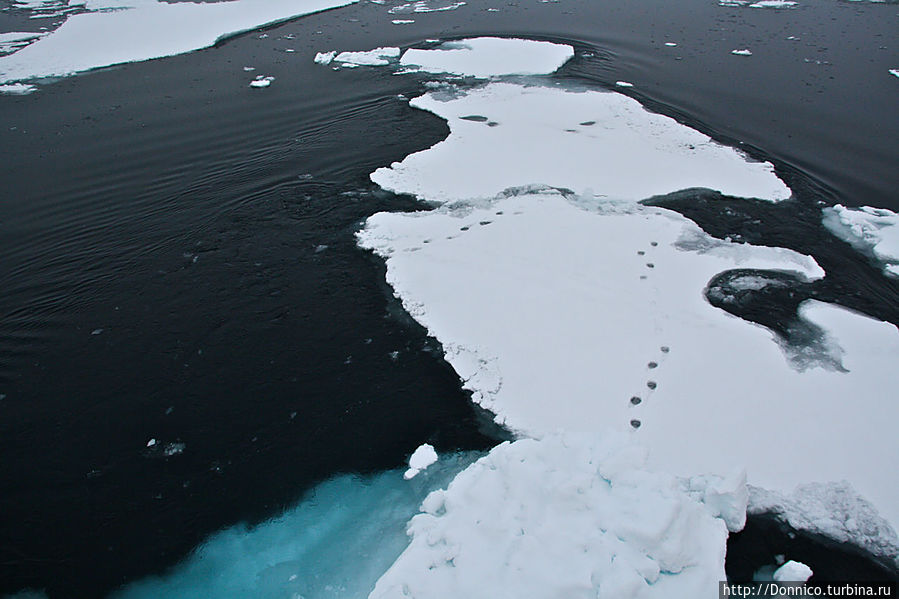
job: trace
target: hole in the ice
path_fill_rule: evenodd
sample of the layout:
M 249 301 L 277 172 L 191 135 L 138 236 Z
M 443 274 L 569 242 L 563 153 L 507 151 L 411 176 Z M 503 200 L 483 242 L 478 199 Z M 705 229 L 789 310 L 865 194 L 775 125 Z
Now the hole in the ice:
M 646 280 L 647 278 L 647 276 L 645 275 L 641 275 L 640 278 L 642 280 Z
M 491 121 L 487 122 L 487 124 L 488 127 L 495 127 L 499 125 L 499 123 L 495 121 Z
M 661 352 L 667 354 L 670 350 L 671 349 L 667 346 L 662 346 L 660 349 Z
M 634 419 L 630 421 L 630 425 L 635 429 L 639 429 L 641 425 L 641 421 L 637 419 Z
M 487 122 L 488 118 L 484 116 L 480 115 L 469 115 L 460 117 L 458 117 L 462 120 L 477 122 Z
M 649 244 L 653 247 L 657 247 L 658 246 L 658 242 L 654 241 L 653 241 Z
M 654 268 L 654 263 L 646 263 L 646 267 L 650 268 Z
M 581 126 L 591 126 L 595 124 L 597 122 L 592 120 L 590 121 L 585 121 L 580 123 Z
M 468 226 L 464 226 L 459 229 L 462 231 L 468 231 L 470 227 Z
M 492 221 L 481 221 L 480 220 L 479 225 L 483 226 L 488 225 L 492 223 Z
M 649 369 L 653 369 L 657 368 L 658 365 L 659 364 L 653 361 L 650 361 L 647 365 L 647 366 Z
M 641 256 L 645 255 L 645 251 L 641 250 L 639 250 L 638 252 L 637 250 L 637 255 Z
M 630 403 L 633 405 L 639 405 L 642 401 L 642 399 L 638 396 L 632 396 L 630 399 Z
M 657 383 L 654 381 L 647 381 L 647 383 L 646 384 L 649 389 L 653 390 L 657 388 Z

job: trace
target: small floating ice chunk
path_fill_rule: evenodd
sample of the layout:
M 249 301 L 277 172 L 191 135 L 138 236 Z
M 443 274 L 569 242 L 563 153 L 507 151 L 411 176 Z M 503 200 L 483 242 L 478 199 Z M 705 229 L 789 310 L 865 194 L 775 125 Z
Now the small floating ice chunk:
M 899 214 L 886 209 L 870 207 L 850 208 L 838 204 L 832 208 L 825 209 L 823 223 L 833 234 L 854 246 L 858 250 L 875 258 L 881 262 L 885 272 L 899 276 Z
M 665 46 L 671 47 L 675 47 L 679 44 L 672 42 L 667 42 L 666 41 Z
M 751 56 L 752 52 L 748 49 L 735 49 L 731 51 L 731 54 L 735 55 L 744 56 Z
M 615 85 L 619 87 L 623 87 L 628 88 L 633 87 L 633 84 L 629 82 L 625 81 L 617 81 L 616 80 Z
M 411 24 L 415 22 L 414 20 L 404 19 L 396 19 L 391 21 L 393 25 L 394 24 L 398 25 L 407 24 Z
M 899 77 L 899 68 L 895 69 L 891 69 L 890 68 L 889 73 L 897 77 Z
M 438 457 L 436 452 L 433 446 L 429 444 L 423 444 L 417 448 L 409 458 L 409 468 L 404 474 L 404 478 L 408 481 L 437 461 Z
M 791 8 L 798 4 L 797 2 L 789 0 L 761 0 L 748 5 L 752 8 L 774 8 L 776 9 Z
M 778 582 L 806 582 L 812 576 L 813 572 L 810 567 L 803 563 L 797 561 L 791 560 L 785 563 L 776 570 L 773 575 L 774 580 Z
M 92 336 L 96 336 L 102 334 L 104 330 L 103 328 L 97 328 L 99 329 L 94 329 L 91 333 Z
M 331 63 L 334 59 L 337 54 L 337 51 L 331 51 L 329 52 L 321 52 L 317 53 L 314 59 L 314 62 L 319 64 L 326 65 Z
M 400 65 L 407 67 L 416 67 L 421 71 L 436 73 L 445 73 L 480 78 L 498 77 L 505 75 L 536 75 L 552 73 L 575 55 L 572 46 L 531 40 L 482 37 L 443 43 L 435 49 L 410 49 L 401 57 Z
M 427 0 L 418 0 L 418 1 L 395 6 L 388 11 L 391 14 L 416 13 L 439 12 L 454 10 L 466 5 L 466 1 L 458 1 L 446 5 L 435 7 L 430 6 Z
M 157 440 L 155 438 L 151 438 L 146 444 L 146 447 L 150 448 L 155 446 L 157 444 Z
M 249 66 L 244 66 L 243 69 L 246 72 L 250 72 L 255 71 L 255 67 Z
M 37 87 L 33 85 L 18 83 L 8 84 L 0 85 L 0 94 L 17 95 L 26 95 L 32 93 L 37 90 Z
M 393 60 L 399 57 L 400 53 L 400 49 L 396 47 L 380 47 L 369 51 L 347 52 L 342 52 L 333 57 L 334 61 L 341 63 L 345 66 L 349 65 L 360 66 L 381 66 L 389 64 Z
M 253 88 L 264 88 L 270 86 L 275 77 L 271 76 L 266 76 L 260 75 L 250 82 L 249 86 Z

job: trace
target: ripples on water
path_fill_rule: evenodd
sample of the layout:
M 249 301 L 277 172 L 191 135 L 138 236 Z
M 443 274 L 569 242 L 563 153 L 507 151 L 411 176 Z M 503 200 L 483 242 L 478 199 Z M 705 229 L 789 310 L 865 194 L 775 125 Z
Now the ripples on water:
M 272 28 L 265 39 L 250 33 L 203 52 L 104 71 L 55 83 L 27 97 L 0 96 L 0 447 L 1 497 L 0 590 L 45 586 L 60 596 L 96 596 L 121 583 L 172 564 L 209 533 L 240 520 L 258 521 L 292 504 L 309 486 L 335 472 L 393 468 L 418 444 L 429 440 L 442 448 L 486 448 L 492 443 L 452 372 L 418 326 L 405 317 L 383 282 L 383 266 L 355 248 L 353 233 L 363 218 L 379 210 L 416 210 L 413 200 L 381 193 L 366 180 L 369 172 L 443 139 L 447 127 L 432 115 L 412 110 L 398 96 L 413 97 L 423 91 L 416 80 L 376 69 L 334 72 L 310 61 L 316 51 L 414 44 L 429 38 L 485 34 L 526 35 L 575 44 L 579 56 L 558 75 L 569 83 L 610 86 L 618 79 L 636 83 L 631 92 L 653 107 L 725 140 L 742 141 L 759 157 L 773 158 L 791 185 L 804 191 L 800 201 L 781 207 L 741 205 L 745 219 L 699 201 L 673 205 L 718 237 L 740 232 L 747 241 L 783 245 L 813 254 L 830 275 L 821 285 L 830 298 L 896 323 L 897 285 L 820 229 L 818 201 L 894 208 L 896 121 L 884 46 L 891 31 L 882 7 L 833 2 L 784 11 L 721 8 L 711 2 L 645 4 L 586 2 L 505 6 L 498 15 L 472 6 L 417 17 L 414 25 L 393 26 L 386 6 L 366 3 Z M 245 65 L 278 77 L 266 90 L 249 90 Z M 6 30 L 22 26 L 21 14 L 0 15 Z M 753 58 L 732 57 L 731 48 L 751 45 Z

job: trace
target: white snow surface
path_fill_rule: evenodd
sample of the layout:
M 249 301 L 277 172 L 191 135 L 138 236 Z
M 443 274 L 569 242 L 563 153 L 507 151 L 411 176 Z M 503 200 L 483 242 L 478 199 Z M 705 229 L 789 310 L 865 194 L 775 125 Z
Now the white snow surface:
M 150 0 L 86 0 L 86 7 L 90 12 L 72 15 L 55 31 L 13 54 L 0 57 L 0 83 L 23 81 L 45 77 L 63 76 L 117 64 L 147 60 L 184 53 L 211 46 L 224 37 L 306 14 L 349 4 L 356 0 L 237 0 L 209 3 L 169 3 Z
M 785 563 L 776 570 L 773 575 L 774 580 L 778 582 L 805 582 L 814 574 L 810 567 L 803 563 L 792 560 Z
M 580 435 L 568 433 L 504 443 L 457 476 L 446 489 L 430 493 L 409 525 L 410 545 L 378 582 L 369 599 L 408 597 L 417 599 L 521 597 L 564 597 L 568 599 L 596 599 L 702 597 L 724 577 L 726 525 L 682 489 L 675 477 L 645 469 L 645 450 L 629 441 L 626 435 Z
M 858 209 L 850 208 L 838 204 L 835 206 L 824 210 L 824 224 L 835 235 L 851 244 L 861 251 L 871 255 L 882 262 L 884 270 L 890 274 L 899 275 L 899 214 L 886 209 L 867 207 L 862 207 Z
M 893 391 L 899 383 L 899 337 L 896 327 L 829 305 L 808 301 L 800 315 L 828 332 L 830 342 L 841 347 L 844 371 L 814 367 L 801 372 L 792 368 L 770 332 L 712 307 L 701 294 L 710 277 L 729 268 L 788 269 L 814 278 L 822 273 L 813 260 L 790 251 L 713 241 L 687 219 L 661 210 L 637 207 L 590 211 L 590 202 L 582 199 L 576 205 L 553 193 L 526 193 L 477 206 L 462 206 L 412 214 L 379 214 L 370 218 L 358 240 L 387 259 L 387 278 L 407 310 L 443 344 L 447 358 L 477 402 L 498 415 L 498 420 L 519 433 L 537 438 L 558 429 L 586 431 L 608 426 L 634 431 L 651 448 L 652 467 L 686 476 L 704 473 L 725 474 L 742 465 L 752 484 L 785 491 L 804 481 L 848 480 L 893 523 L 899 522 L 899 480 L 885 475 L 892 457 L 899 454 L 899 437 L 893 433 L 899 410 Z
M 478 78 L 488 78 L 509 75 L 535 75 L 552 73 L 575 55 L 572 46 L 541 41 L 487 37 L 482 37 L 442 43 L 436 49 L 410 49 L 405 52 L 399 62 L 402 66 L 432 73 L 445 73 Z
M 451 132 L 448 138 L 431 148 L 375 171 L 370 178 L 385 189 L 414 194 L 425 200 L 440 202 L 492 197 L 506 189 L 527 184 L 539 184 L 571 189 L 580 193 L 592 188 L 604 199 L 636 201 L 685 188 L 704 187 L 741 197 L 755 197 L 775 201 L 791 197 L 791 191 L 775 174 L 771 163 L 749 163 L 740 151 L 716 143 L 707 136 L 668 117 L 647 111 L 635 100 L 616 92 L 596 91 L 575 92 L 545 87 L 526 87 L 510 83 L 494 82 L 448 102 L 434 92 L 412 100 L 411 105 L 434 113 L 447 120 Z M 478 115 L 496 127 L 464 118 Z
M 423 444 L 417 448 L 409 458 L 409 468 L 404 474 L 404 478 L 408 480 L 414 477 L 429 466 L 437 462 L 438 458 L 437 454 L 433 446 L 429 444 Z
M 378 214 L 369 219 L 358 241 L 387 260 L 387 279 L 409 313 L 443 344 L 447 358 L 477 402 L 497 415 L 497 420 L 521 435 L 539 438 L 558 430 L 587 432 L 609 427 L 638 436 L 649 448 L 651 467 L 690 478 L 702 473 L 723 476 L 742 466 L 753 485 L 785 492 L 801 482 L 847 480 L 894 526 L 899 520 L 899 480 L 888 475 L 890 458 L 899 454 L 899 437 L 893 433 L 899 410 L 892 391 L 899 383 L 899 337 L 896 327 L 831 305 L 806 301 L 799 315 L 822 330 L 843 368 L 820 364 L 801 371 L 793 367 L 769 331 L 711 307 L 702 294 L 712 276 L 732 267 L 791 270 L 811 279 L 824 275 L 813 259 L 785 249 L 751 246 L 714 240 L 681 215 L 632 203 L 639 198 L 691 186 L 705 186 L 738 196 L 787 197 L 789 191 L 767 165 L 748 162 L 740 154 L 666 118 L 646 112 L 635 101 L 610 92 L 571 93 L 558 89 L 493 83 L 446 102 L 427 95 L 411 103 L 447 118 L 452 132 L 447 140 L 371 176 L 374 181 L 396 192 L 410 193 L 443 206 L 428 213 Z M 540 183 L 587 192 L 575 195 L 541 187 Z M 476 116 L 499 123 L 495 127 L 462 116 Z

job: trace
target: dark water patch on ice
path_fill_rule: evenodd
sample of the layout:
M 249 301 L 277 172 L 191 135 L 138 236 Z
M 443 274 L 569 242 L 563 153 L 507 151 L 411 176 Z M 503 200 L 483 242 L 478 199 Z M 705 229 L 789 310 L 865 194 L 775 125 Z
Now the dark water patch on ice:
M 815 572 L 809 582 L 838 581 L 899 581 L 899 570 L 893 565 L 880 563 L 878 559 L 851 545 L 840 543 L 818 536 L 793 529 L 774 515 L 748 515 L 745 528 L 740 532 L 730 534 L 728 538 L 725 568 L 728 579 L 733 582 L 748 582 L 753 580 L 753 575 L 762 568 L 777 565 L 785 560 L 794 560 L 808 565 Z
M 746 319 L 767 326 L 786 338 L 799 340 L 813 333 L 798 323 L 796 308 L 804 299 L 814 299 L 847 307 L 877 319 L 899 325 L 899 281 L 884 274 L 879 265 L 830 233 L 822 224 L 821 210 L 824 205 L 810 186 L 794 188 L 797 198 L 779 203 L 728 197 L 709 190 L 687 190 L 654 198 L 644 203 L 674 210 L 696 222 L 704 231 L 717 238 L 757 245 L 788 248 L 813 257 L 826 273 L 823 279 L 810 282 L 776 272 L 755 274 L 776 283 L 759 289 L 744 289 L 737 293 L 730 293 L 724 288 L 731 279 L 738 281 L 742 271 L 731 271 L 715 277 L 709 286 L 708 298 L 718 306 Z M 741 301 L 726 301 L 729 297 L 739 297 Z

